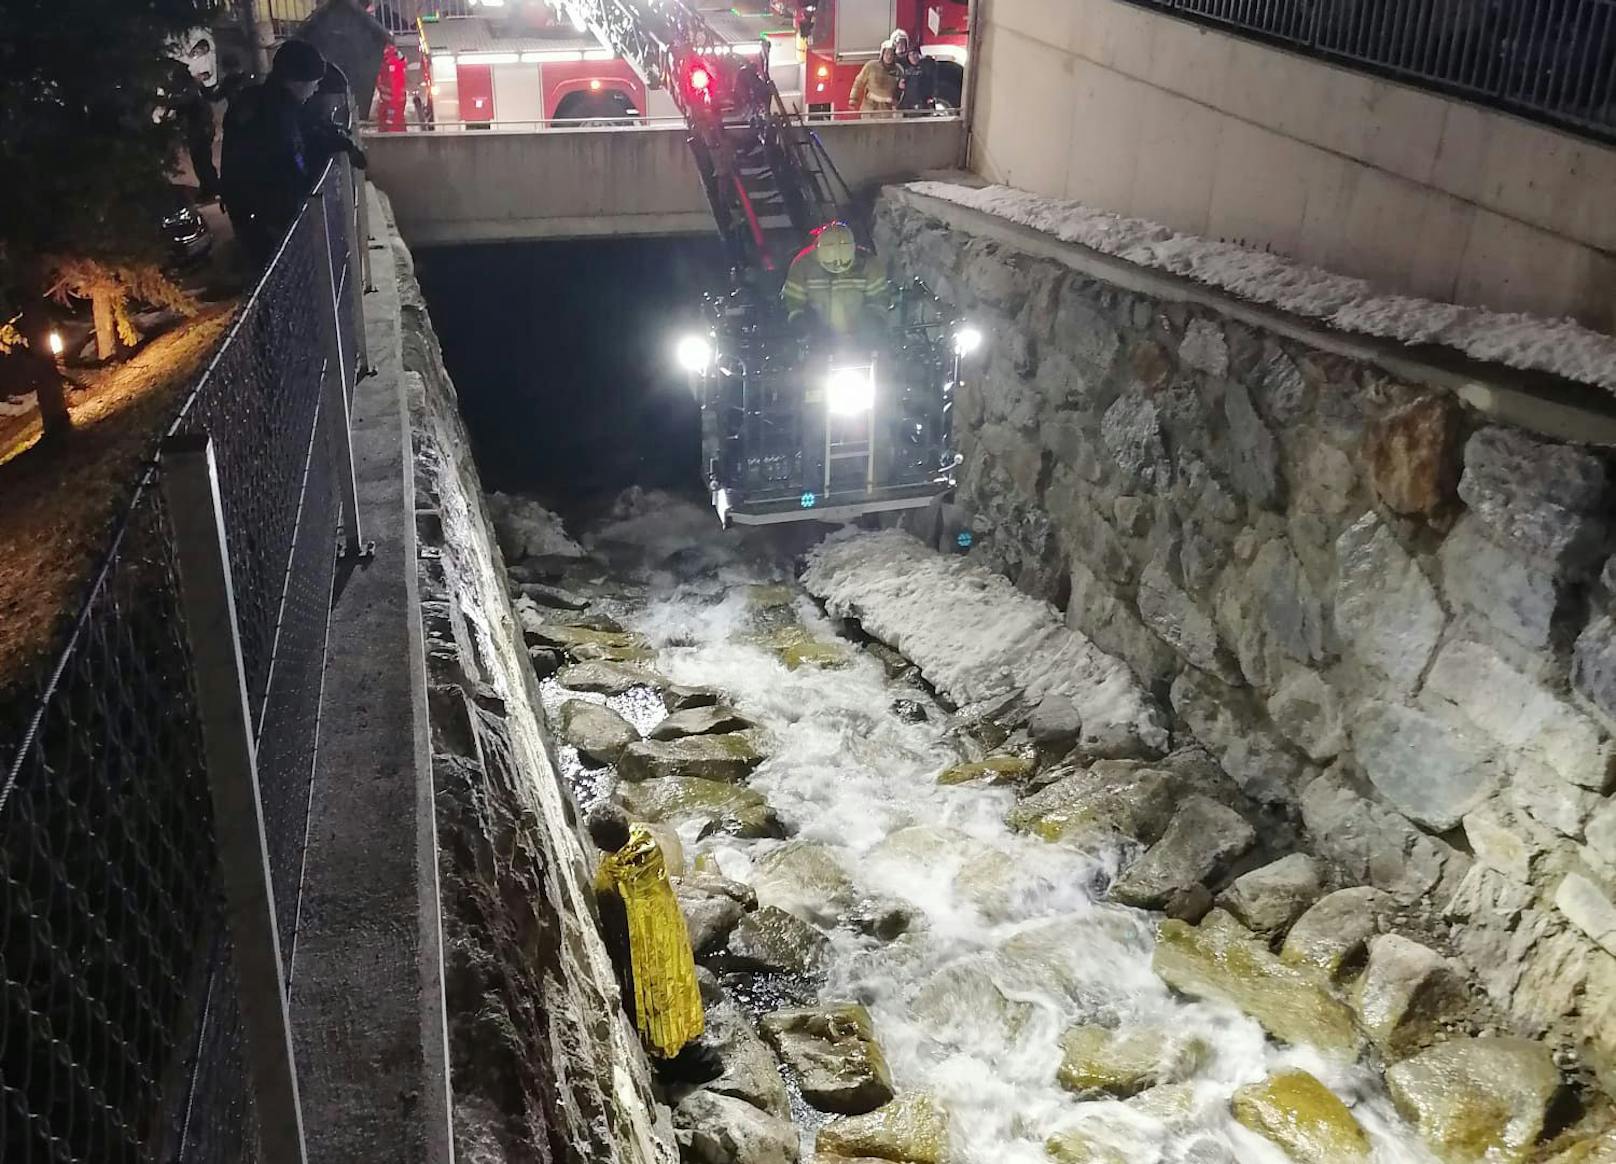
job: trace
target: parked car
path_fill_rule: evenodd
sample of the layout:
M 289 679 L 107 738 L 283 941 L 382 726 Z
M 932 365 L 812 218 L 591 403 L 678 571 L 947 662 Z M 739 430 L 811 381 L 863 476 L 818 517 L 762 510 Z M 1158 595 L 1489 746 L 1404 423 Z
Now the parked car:
M 169 244 L 170 262 L 177 266 L 185 266 L 200 260 L 211 252 L 214 242 L 212 232 L 200 213 L 189 189 L 171 185 L 169 199 L 163 205 L 161 225 Z

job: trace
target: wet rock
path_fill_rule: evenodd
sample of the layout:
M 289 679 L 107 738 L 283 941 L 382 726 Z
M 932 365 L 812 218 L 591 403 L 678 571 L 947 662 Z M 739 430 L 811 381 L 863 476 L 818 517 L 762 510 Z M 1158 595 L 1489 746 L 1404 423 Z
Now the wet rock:
M 1405 816 L 1436 831 L 1449 830 L 1490 795 L 1503 777 L 1489 752 L 1468 735 L 1422 710 L 1372 701 L 1361 708 L 1351 730 L 1355 751 L 1363 770 L 1383 796 Z
M 780 837 L 784 831 L 774 812 L 761 795 L 750 789 L 731 783 L 692 777 L 668 777 L 619 785 L 618 794 L 630 816 L 636 819 L 677 825 L 692 821 L 702 821 L 701 835 L 719 832 L 746 838 Z
M 1078 1130 L 1069 1130 L 1050 1137 L 1044 1145 L 1046 1153 L 1055 1164 L 1129 1164 L 1129 1158 L 1119 1150 L 1103 1144 L 1090 1135 Z
M 1370 886 L 1357 886 L 1336 891 L 1321 898 L 1296 921 L 1287 935 L 1280 957 L 1287 965 L 1316 969 L 1335 981 L 1357 972 L 1367 957 L 1368 943 L 1381 929 L 1392 908 L 1391 895 Z
M 608 614 L 598 611 L 571 611 L 553 610 L 540 612 L 535 603 L 529 608 L 535 613 L 540 615 L 540 622 L 545 625 L 567 627 L 600 632 L 615 635 L 625 635 L 629 634 L 620 622 Z
M 692 949 L 698 957 L 723 945 L 745 912 L 740 902 L 728 895 L 710 891 L 700 886 L 681 883 L 675 887 L 677 899 L 684 917 Z
M 852 660 L 851 648 L 845 643 L 815 639 L 806 628 L 794 624 L 778 628 L 758 638 L 759 645 L 770 651 L 790 670 L 796 670 L 804 666 L 835 669 L 845 666 Z
M 687 737 L 674 740 L 641 740 L 629 745 L 619 759 L 619 773 L 625 781 L 636 782 L 660 778 L 689 777 L 732 782 L 742 780 L 760 764 L 763 758 L 746 736 L 738 734 Z
M 1327 1055 L 1344 1060 L 1355 1059 L 1362 1044 L 1349 1009 L 1333 997 L 1322 974 L 1283 962 L 1228 915 L 1216 910 L 1197 928 L 1169 919 L 1161 922 L 1151 967 L 1173 989 L 1196 998 L 1218 998 L 1249 1014 L 1276 1040 L 1294 1045 L 1312 1046 Z
M 916 700 L 904 698 L 893 700 L 890 706 L 891 713 L 902 722 L 913 724 L 927 722 L 929 718 L 929 714 L 923 704 Z
M 1468 515 L 1460 521 L 1439 549 L 1443 587 L 1448 601 L 1472 609 L 1499 631 L 1525 646 L 1540 650 L 1550 645 L 1553 620 L 1559 600 L 1559 590 L 1552 574 L 1488 538 L 1480 521 Z
M 1555 908 L 1574 925 L 1608 953 L 1616 956 L 1616 906 L 1602 890 L 1582 874 L 1573 872 L 1566 875 L 1556 890 L 1554 897 Z
M 1082 1097 L 1108 1096 L 1124 1099 L 1164 1083 L 1176 1083 L 1189 1078 L 1210 1058 L 1211 1048 L 1202 1040 L 1164 1026 L 1144 1025 L 1130 1026 L 1120 1031 L 1091 1025 L 1071 1028 L 1062 1038 L 1062 1061 L 1056 1075 L 1059 1084 Z
M 1335 627 L 1344 645 L 1358 660 L 1387 676 L 1398 691 L 1412 691 L 1436 645 L 1446 620 L 1433 587 L 1385 524 L 1371 511 L 1340 535 L 1335 546 L 1338 572 L 1335 612 Z
M 1161 910 L 1167 917 L 1186 922 L 1192 925 L 1198 924 L 1211 910 L 1215 903 L 1212 892 L 1203 884 L 1198 883 L 1169 895 Z
M 1609 483 L 1604 463 L 1598 456 L 1576 447 L 1541 440 L 1514 428 L 1492 427 L 1477 431 L 1465 445 L 1463 474 L 1457 490 L 1490 537 L 1559 576 L 1581 574 L 1594 567 L 1609 549 Z
M 590 600 L 586 597 L 564 588 L 537 583 L 518 583 L 515 588 L 520 596 L 529 599 L 538 607 L 569 611 L 581 611 L 590 605 Z
M 581 661 L 638 662 L 650 659 L 653 654 L 646 639 L 637 634 L 550 623 L 535 625 L 524 625 L 524 637 L 528 645 L 563 651 Z
M 827 927 L 832 926 L 853 907 L 860 894 L 840 857 L 826 845 L 804 840 L 791 840 L 761 856 L 754 863 L 751 881 L 761 903 L 778 907 Z
M 1405 515 L 1431 515 L 1456 500 L 1460 453 L 1459 411 L 1448 396 L 1422 395 L 1371 422 L 1364 447 L 1371 482 L 1380 499 L 1393 511 Z
M 1006 817 L 1010 828 L 1047 839 L 1081 845 L 1104 844 L 1120 836 L 1150 844 L 1161 837 L 1173 814 L 1178 784 L 1168 771 L 1119 762 L 1114 764 L 1100 764 L 1063 778 L 1014 805 Z
M 1346 725 L 1339 698 L 1334 688 L 1313 670 L 1298 669 L 1288 674 L 1267 702 L 1268 712 L 1279 732 L 1306 753 L 1310 759 L 1321 762 L 1331 759 L 1343 751 L 1347 741 Z
M 670 713 L 682 711 L 694 708 L 715 706 L 719 701 L 719 693 L 708 688 L 668 684 L 662 688 L 661 696 L 665 709 Z
M 816 971 L 822 963 L 827 943 L 824 936 L 807 923 L 781 909 L 765 905 L 743 916 L 732 932 L 720 961 L 725 967 L 739 970 L 807 974 Z
M 877 895 L 860 898 L 841 918 L 842 923 L 859 932 L 882 941 L 891 942 L 910 930 L 920 917 L 917 911 L 906 903 Z
M 1544 1164 L 1605 1164 L 1616 1159 L 1616 1128 L 1575 1142 L 1546 1160 Z
M 722 1068 L 720 1075 L 702 1086 L 705 1090 L 739 1099 L 773 1116 L 788 1120 L 790 1115 L 788 1093 L 773 1054 L 754 1029 L 750 1018 L 733 1005 L 723 1003 L 707 1007 L 706 1032 L 701 1042 L 714 1051 Z
M 1524 1159 L 1542 1130 L 1549 1106 L 1562 1083 L 1547 1046 L 1514 1037 L 1453 1038 L 1392 1066 L 1386 1073 L 1387 1086 L 1400 1112 L 1415 1126 L 1424 1140 L 1449 1164 L 1510 1164 Z
M 1316 1078 L 1303 1070 L 1285 1071 L 1236 1090 L 1232 1102 L 1233 1116 L 1240 1124 L 1278 1145 L 1295 1164 L 1361 1164 L 1369 1159 L 1371 1146 L 1367 1136 L 1345 1104 Z
M 1249 872 L 1236 879 L 1218 898 L 1218 905 L 1229 912 L 1246 927 L 1260 934 L 1275 934 L 1284 930 L 1316 902 L 1322 892 L 1321 870 L 1317 862 L 1306 854 L 1296 853 Z
M 861 1115 L 888 1103 L 894 1095 L 889 1069 L 875 1039 L 869 1013 L 861 1005 L 845 1004 L 832 1006 L 774 1011 L 762 1018 L 763 1033 L 796 1076 L 803 1098 L 818 1110 L 844 1115 Z
M 1462 976 L 1449 961 L 1416 941 L 1394 934 L 1382 934 L 1370 940 L 1367 968 L 1350 995 L 1362 1029 L 1388 1054 L 1401 1057 L 1428 1041 L 1449 1021 L 1457 1016 L 1467 1002 Z
M 1110 896 L 1117 901 L 1142 908 L 1160 908 L 1171 896 L 1207 881 L 1255 844 L 1255 830 L 1237 812 L 1206 797 L 1193 795 L 1185 797 L 1163 836 L 1112 886 Z
M 1063 695 L 1051 694 L 1039 700 L 1030 713 L 1027 725 L 1028 734 L 1035 744 L 1048 748 L 1068 746 L 1076 742 L 1082 727 L 1081 715 L 1071 699 Z
M 1187 668 L 1173 682 L 1170 695 L 1172 705 L 1197 739 L 1214 753 L 1225 771 L 1246 794 L 1266 803 L 1293 803 L 1307 767 L 1263 722 L 1258 708 L 1245 691 L 1235 689 L 1202 672 Z
M 702 1088 L 683 1098 L 673 1110 L 673 1121 L 683 1150 L 681 1155 L 686 1164 L 796 1164 L 800 1157 L 798 1132 L 790 1120 L 769 1114 L 743 1099 Z
M 535 677 L 541 680 L 548 678 L 562 668 L 564 658 L 561 652 L 539 647 L 529 647 L 527 652 Z
M 1232 683 L 1242 682 L 1239 669 L 1222 645 L 1214 622 L 1172 579 L 1164 567 L 1153 562 L 1140 577 L 1136 602 L 1138 611 L 1146 626 L 1172 647 L 1190 664 Z
M 660 741 L 668 741 L 686 737 L 747 731 L 757 725 L 729 707 L 714 705 L 674 711 L 654 727 L 649 738 Z
M 1315 779 L 1302 793 L 1303 822 L 1320 856 L 1339 864 L 1350 877 L 1391 892 L 1399 901 L 1410 902 L 1426 897 L 1441 884 L 1456 884 L 1469 864 L 1466 858 L 1441 841 L 1420 831 L 1401 815 L 1365 797 L 1334 770 Z
M 903 1164 L 947 1164 L 949 1133 L 947 1116 L 928 1094 L 902 1095 L 885 1106 L 867 1114 L 840 1118 L 824 1126 L 816 1137 L 816 1154 L 846 1157 L 867 1157 Z
M 559 713 L 560 732 L 565 741 L 575 747 L 581 756 L 600 765 L 614 764 L 625 748 L 640 738 L 638 731 L 617 713 L 608 707 L 580 700 L 570 700 L 561 706 Z
M 638 687 L 664 688 L 669 685 L 666 679 L 650 669 L 610 662 L 585 662 L 562 667 L 555 677 L 562 686 L 572 690 L 614 696 L 621 695 Z
M 939 785 L 957 785 L 971 783 L 979 783 L 990 786 L 1021 783 L 1034 772 L 1035 764 L 1026 757 L 1014 754 L 1001 754 L 988 757 L 979 761 L 972 761 L 953 765 L 943 770 L 935 779 Z
M 887 645 L 878 641 L 872 641 L 865 644 L 864 650 L 880 664 L 889 680 L 898 680 L 910 676 L 916 669 L 915 664 Z
M 920 987 L 910 1005 L 910 1014 L 931 1032 L 955 1034 L 972 1043 L 992 1039 L 1011 1046 L 1038 1010 L 1033 1003 L 1009 997 L 996 980 L 992 964 L 986 956 L 953 962 L 932 974 Z

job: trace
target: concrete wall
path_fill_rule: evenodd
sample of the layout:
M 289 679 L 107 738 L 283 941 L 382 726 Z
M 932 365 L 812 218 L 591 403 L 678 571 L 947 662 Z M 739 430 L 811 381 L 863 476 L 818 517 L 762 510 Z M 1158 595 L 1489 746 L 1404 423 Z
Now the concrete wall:
M 366 138 L 371 178 L 390 196 L 404 239 L 412 246 L 527 239 L 706 233 L 713 226 L 683 127 L 638 129 L 587 129 L 564 132 L 454 132 L 375 135 Z M 958 159 L 963 128 L 957 120 L 930 120 L 827 124 L 818 130 L 842 174 L 854 189 L 954 166 Z
M 985 0 L 971 167 L 995 181 L 1165 223 L 1180 230 L 1248 243 L 1434 299 L 1576 319 L 1601 330 L 1616 330 L 1616 218 L 1609 210 L 1609 192 L 1616 187 L 1616 152 L 1509 116 L 1324 64 L 1112 0 Z
M 971 556 L 1063 610 L 1068 626 L 1121 658 L 1173 708 L 1175 745 L 1199 740 L 1246 793 L 1306 830 L 1307 843 L 1345 883 L 1374 884 L 1451 942 L 1522 1032 L 1562 1040 L 1616 1093 L 1616 565 L 1616 461 L 1610 453 L 1528 433 L 1446 390 L 1452 373 L 1400 357 L 1390 374 L 1374 348 L 1344 349 L 1340 335 L 1308 330 L 1163 275 L 1113 283 L 1085 250 L 911 191 L 887 191 L 877 212 L 877 246 L 979 324 L 991 343 L 955 401 L 961 464 L 956 521 L 974 532 Z M 1611 434 L 1609 412 L 1587 416 L 1584 432 Z

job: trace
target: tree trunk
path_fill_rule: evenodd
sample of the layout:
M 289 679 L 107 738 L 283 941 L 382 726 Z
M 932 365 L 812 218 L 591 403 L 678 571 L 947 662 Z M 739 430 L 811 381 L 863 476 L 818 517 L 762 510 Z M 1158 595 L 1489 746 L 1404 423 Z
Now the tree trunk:
M 92 303 L 98 360 L 104 362 L 111 359 L 117 354 L 118 344 L 112 294 L 108 292 L 97 291 L 92 294 Z
M 47 442 L 60 439 L 70 433 L 72 426 L 65 388 L 65 379 L 53 363 L 38 359 L 35 390 L 37 403 L 43 427 L 42 439 Z

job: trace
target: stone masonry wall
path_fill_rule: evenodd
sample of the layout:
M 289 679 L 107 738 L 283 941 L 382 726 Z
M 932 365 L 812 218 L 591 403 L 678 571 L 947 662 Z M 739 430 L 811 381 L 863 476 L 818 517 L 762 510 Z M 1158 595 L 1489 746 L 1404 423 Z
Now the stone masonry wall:
M 594 921 L 587 863 L 569 798 L 558 780 L 543 729 L 531 666 L 506 592 L 505 573 L 456 399 L 404 245 L 395 238 L 415 465 L 422 615 L 426 641 L 444 939 L 456 1159 L 483 1164 L 669 1164 L 677 1157 L 666 1112 L 653 1101 L 648 1062 L 618 1003 L 615 978 Z
M 1249 794 L 1291 815 L 1346 877 L 1390 890 L 1411 908 L 1424 908 L 1523 1033 L 1558 1038 L 1616 1094 L 1616 831 L 1611 732 L 1616 729 L 1616 492 L 1612 456 L 1492 423 L 1442 391 L 1394 381 L 1373 367 L 1235 320 L 1164 283 L 1154 297 L 1100 281 L 1060 258 L 1058 246 L 1017 246 L 1015 234 L 909 192 L 887 190 L 877 207 L 876 242 L 898 276 L 918 276 L 985 330 L 989 347 L 957 397 L 956 426 L 963 455 L 956 515 L 976 536 L 971 554 L 1062 609 L 1069 625 L 1120 657 L 1173 709 L 1176 735 L 1198 737 Z

